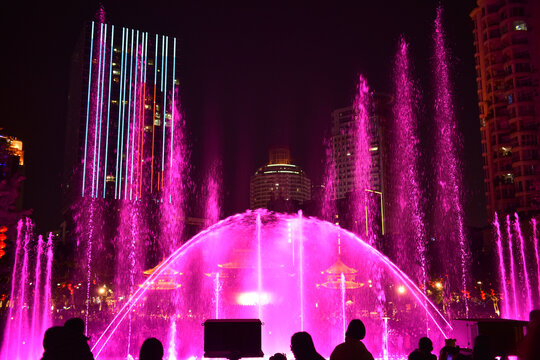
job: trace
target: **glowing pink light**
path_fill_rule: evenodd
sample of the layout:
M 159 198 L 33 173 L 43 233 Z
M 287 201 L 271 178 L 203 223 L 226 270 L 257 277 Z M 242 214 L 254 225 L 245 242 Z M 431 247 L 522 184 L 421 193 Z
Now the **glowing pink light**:
M 497 245 L 497 249 L 499 261 L 499 265 L 500 283 L 502 287 L 503 291 L 503 295 L 504 299 L 503 304 L 501 317 L 505 317 L 509 316 L 509 305 L 508 288 L 507 283 L 503 249 L 501 229 L 497 213 L 495 213 L 493 225 L 494 225 L 496 231 Z
M 511 227 L 510 215 L 506 215 L 506 225 L 508 245 L 509 250 L 510 264 L 510 275 L 511 287 L 513 303 L 513 314 L 512 314 L 514 318 L 519 319 L 521 315 L 518 313 L 517 306 L 516 281 L 517 281 L 515 273 L 515 268 L 513 250 L 513 245 Z
M 531 219 L 531 224 L 533 231 L 533 239 L 537 269 L 537 282 L 540 283 L 540 259 L 538 247 L 537 226 L 537 220 L 534 218 Z M 540 302 L 540 284 L 538 284 L 538 288 L 539 296 L 538 298 Z
M 520 226 L 518 214 L 516 213 L 514 214 L 515 218 L 514 225 L 519 241 L 520 245 L 521 260 L 526 291 L 527 295 L 527 308 L 526 312 L 527 314 L 533 309 L 531 288 L 530 283 L 529 272 L 527 268 L 527 262 L 525 254 L 525 248 L 524 241 Z
M 463 211 L 461 203 L 461 194 L 463 190 L 461 175 L 461 166 L 459 162 L 458 149 L 460 141 L 456 126 L 453 102 L 452 84 L 450 80 L 449 57 L 442 22 L 442 7 L 438 6 L 434 29 L 433 38 L 435 49 L 434 53 L 435 103 L 436 146 L 434 164 L 436 168 L 437 202 L 435 227 L 439 230 L 439 236 L 446 238 L 440 243 L 445 245 L 440 250 L 442 258 L 453 259 L 445 264 L 451 276 L 450 281 L 455 277 L 461 278 L 461 284 L 452 286 L 459 288 L 459 292 L 464 294 L 463 299 L 465 306 L 465 317 L 469 318 L 469 308 L 467 295 L 469 259 L 468 261 L 469 252 L 464 232 L 463 217 Z M 455 268 L 454 263 L 456 258 L 460 259 L 459 268 Z

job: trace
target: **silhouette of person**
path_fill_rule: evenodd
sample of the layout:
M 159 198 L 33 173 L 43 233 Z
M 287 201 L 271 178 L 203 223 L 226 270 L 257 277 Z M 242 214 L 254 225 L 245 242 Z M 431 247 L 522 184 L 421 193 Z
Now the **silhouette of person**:
M 69 352 L 66 346 L 69 342 L 68 335 L 64 327 L 59 326 L 54 326 L 46 330 L 43 342 L 44 352 L 41 360 L 67 360 Z
M 287 360 L 286 355 L 282 353 L 276 353 L 270 357 L 269 360 Z
M 445 345 L 440 351 L 439 360 L 451 360 L 449 359 L 455 360 L 458 358 L 459 354 L 459 347 L 456 347 L 456 339 L 445 339 Z
M 533 360 L 540 359 L 540 309 L 535 309 L 530 312 L 529 317 L 529 322 L 527 330 L 527 334 L 521 343 L 518 350 L 520 360 Z
M 67 320 L 64 324 L 64 328 L 66 331 L 69 338 L 70 346 L 69 346 L 74 358 L 82 360 L 95 360 L 88 344 L 89 338 L 84 335 L 85 325 L 84 321 L 79 318 L 72 318 Z
M 139 360 L 162 360 L 164 352 L 163 346 L 161 342 L 156 338 L 151 337 L 145 340 L 142 345 L 140 351 L 139 356 Z
M 366 330 L 362 321 L 358 319 L 354 319 L 349 322 L 348 328 L 345 334 L 345 342 L 338 345 L 333 351 L 330 357 L 330 360 L 347 360 L 351 359 L 360 360 L 374 360 L 373 356 L 361 341 L 366 336 Z
M 413 351 L 413 352 L 409 354 L 408 360 L 437 360 L 437 356 L 431 353 L 433 349 L 433 344 L 430 339 L 426 337 L 422 337 L 419 341 L 418 348 Z
M 489 338 L 487 335 L 478 335 L 475 339 L 473 349 L 473 360 L 494 360 L 495 358 L 492 353 Z
M 291 338 L 291 349 L 294 355 L 296 360 L 325 360 L 316 350 L 311 336 L 308 332 L 296 332 Z

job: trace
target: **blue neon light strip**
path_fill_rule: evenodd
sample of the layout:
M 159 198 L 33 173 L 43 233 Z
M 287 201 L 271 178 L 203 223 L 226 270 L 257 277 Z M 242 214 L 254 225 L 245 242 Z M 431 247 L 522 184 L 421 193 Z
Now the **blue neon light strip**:
M 114 25 L 111 25 L 111 44 L 110 51 L 109 74 L 109 81 L 107 109 L 107 114 L 106 137 L 104 167 L 104 175 L 103 194 L 103 198 L 107 197 L 106 196 L 106 189 L 107 171 L 108 149 L 109 125 L 110 110 L 111 94 L 111 81 L 113 74 L 112 64 L 114 48 L 113 49 L 114 41 Z
M 103 51 L 102 62 L 102 66 L 101 89 L 100 101 L 99 105 L 100 109 L 99 116 L 99 126 L 98 145 L 97 150 L 98 154 L 97 161 L 97 165 L 95 193 L 95 197 L 97 198 L 99 193 L 99 187 L 101 156 L 101 143 L 102 133 L 101 135 L 103 116 L 103 104 L 105 77 L 105 64 L 106 56 L 107 34 L 108 29 L 106 23 L 105 28 L 102 53 Z
M 122 81 L 124 69 L 124 62 L 123 64 L 124 52 L 125 28 L 122 28 L 122 45 L 120 55 L 120 61 L 121 67 L 119 83 L 120 85 L 119 97 L 118 108 L 118 116 L 117 139 L 116 164 L 115 179 L 115 199 L 118 199 L 119 167 L 120 148 L 121 120 L 122 98 L 123 83 Z
M 163 75 L 164 66 L 165 48 L 165 37 L 163 34 L 162 39 L 162 59 L 161 76 L 161 89 L 162 93 L 164 91 L 163 86 L 163 81 L 164 73 Z
M 176 108 L 175 99 L 175 67 L 176 59 L 175 61 L 176 55 L 176 38 L 173 38 L 173 65 L 172 84 L 173 82 L 172 89 L 172 95 L 171 118 L 171 137 L 170 142 L 171 140 L 170 157 L 170 184 L 172 184 L 172 178 L 173 156 L 173 152 L 174 134 L 175 112 Z M 172 201 L 172 199 L 169 200 Z
M 162 124 L 163 130 L 162 155 L 162 182 L 163 178 L 165 169 L 165 151 L 166 129 L 166 124 L 167 120 L 166 116 L 167 94 L 167 75 L 168 45 L 168 37 L 165 37 L 166 41 L 165 42 L 165 70 L 163 76 L 164 81 L 163 90 L 163 120 Z
M 92 20 L 91 27 L 90 52 L 89 59 L 89 72 L 88 87 L 87 106 L 86 123 L 85 142 L 84 161 L 83 166 L 82 189 L 82 195 L 84 198 L 85 186 L 86 167 L 87 157 L 88 136 L 89 116 L 90 100 L 91 84 L 92 66 L 93 50 L 94 28 L 94 23 Z
M 135 52 L 136 50 L 135 59 L 135 86 L 133 87 L 134 95 L 133 120 L 132 130 L 131 161 L 130 184 L 130 200 L 132 200 L 133 186 L 133 179 L 134 163 L 135 143 L 137 123 L 137 97 L 138 93 L 137 74 L 137 68 L 139 53 L 139 30 L 137 30 L 136 35 L 136 41 Z
M 121 133 L 120 156 L 120 163 L 119 174 L 120 178 L 119 189 L 119 199 L 123 198 L 122 197 L 122 183 L 123 161 L 124 139 L 125 110 L 126 88 L 127 69 L 127 65 L 129 37 L 129 30 L 130 29 L 126 28 L 125 54 L 124 57 L 124 76 L 123 80 L 122 107 L 122 116 Z
M 132 28 L 131 39 L 131 43 L 130 66 L 130 80 L 129 85 L 130 93 L 129 91 L 128 112 L 128 118 L 127 127 L 128 133 L 126 139 L 126 161 L 125 182 L 124 199 L 127 199 L 128 180 L 129 162 L 130 151 L 129 147 L 131 124 L 131 112 L 133 81 L 133 52 L 135 31 Z
M 104 23 L 100 23 L 100 42 L 98 62 L 98 77 L 96 98 L 95 109 L 95 115 L 94 138 L 94 142 L 93 144 L 94 148 L 94 152 L 92 174 L 92 182 L 91 197 L 94 197 L 95 183 L 96 170 L 97 150 L 98 122 L 100 106 L 100 99 L 101 77 L 101 67 L 103 40 Z

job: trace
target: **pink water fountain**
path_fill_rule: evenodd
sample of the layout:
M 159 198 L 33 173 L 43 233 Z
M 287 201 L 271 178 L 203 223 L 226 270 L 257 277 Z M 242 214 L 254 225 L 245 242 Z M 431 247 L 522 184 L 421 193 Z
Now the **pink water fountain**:
M 17 237 L 9 308 L 7 320 L 4 326 L 0 359 L 39 359 L 43 351 L 42 343 L 45 330 L 52 324 L 51 298 L 51 282 L 53 251 L 53 237 L 50 233 L 46 242 L 41 235 L 36 240 L 34 234 L 34 225 L 29 218 L 19 221 L 17 228 Z
M 366 344 L 379 357 L 388 354 L 401 356 L 411 351 L 402 345 L 425 334 L 425 326 L 416 320 L 428 314 L 430 326 L 433 330 L 434 343 L 440 344 L 451 328 L 437 309 L 405 274 L 387 258 L 361 238 L 330 223 L 300 215 L 287 215 L 258 210 L 236 215 L 221 221 L 202 232 L 173 252 L 138 288 L 97 340 L 93 348 L 94 356 L 105 359 L 125 355 L 123 345 L 128 341 L 137 349 L 145 338 L 157 335 L 176 348 L 166 350 L 182 359 L 202 356 L 203 321 L 214 318 L 260 318 L 263 322 L 263 349 L 266 354 L 288 351 L 290 337 L 294 332 L 304 330 L 311 333 L 321 353 L 327 357 L 335 345 L 342 341 L 344 324 L 353 318 L 362 318 L 368 330 Z M 381 290 L 386 298 L 383 318 L 378 311 Z M 375 277 L 379 277 L 382 289 L 375 287 Z M 167 282 L 180 285 L 173 289 L 166 287 Z M 176 297 L 181 300 L 174 304 L 169 300 Z M 339 251 L 336 239 L 340 237 Z
M 498 215 L 495 214 L 494 225 L 497 244 L 499 283 L 501 295 L 501 317 L 509 319 L 528 320 L 530 310 L 540 307 L 540 294 L 538 290 L 540 286 L 540 265 L 536 223 L 534 217 L 530 222 L 530 227 L 524 226 L 525 234 L 522 228 L 522 224 L 517 213 L 506 215 L 505 220 L 506 231 L 501 233 L 501 226 Z

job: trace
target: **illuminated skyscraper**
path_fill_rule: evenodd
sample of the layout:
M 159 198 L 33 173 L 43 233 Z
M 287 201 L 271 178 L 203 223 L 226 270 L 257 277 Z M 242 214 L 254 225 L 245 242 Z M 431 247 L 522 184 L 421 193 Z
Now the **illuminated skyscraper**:
M 474 22 L 474 40 L 476 65 L 485 189 L 488 215 L 492 216 L 495 211 L 510 212 L 517 211 L 525 216 L 537 213 L 540 208 L 538 196 L 540 188 L 540 165 L 538 132 L 540 123 L 540 91 L 538 73 L 540 66 L 540 2 L 536 0 L 477 0 L 477 6 L 470 15 Z
M 300 167 L 292 163 L 289 149 L 285 147 L 277 147 L 270 150 L 269 155 L 269 163 L 259 168 L 251 178 L 250 185 L 250 209 L 267 208 L 270 201 L 275 200 L 280 200 L 292 202 L 296 202 L 301 206 L 303 202 L 311 199 L 311 181 Z
M 355 116 L 353 106 L 338 109 L 332 112 L 332 154 L 336 168 L 335 199 L 344 199 L 348 193 L 354 191 L 355 158 L 353 133 L 352 128 Z M 391 102 L 391 96 L 380 94 L 375 94 L 374 99 L 374 115 L 370 117 L 371 145 L 369 150 L 372 155 L 371 181 L 372 188 L 362 190 L 372 190 L 380 192 L 384 191 L 383 174 L 384 172 L 383 155 L 383 126 L 385 118 L 385 112 L 388 106 Z
M 164 182 L 164 174 L 171 165 L 175 135 L 175 123 L 181 121 L 174 110 L 178 101 L 176 91 L 177 60 L 176 56 L 177 40 L 171 37 L 98 22 L 92 22 L 85 28 L 73 57 L 69 97 L 64 186 L 67 192 L 72 195 L 120 199 L 134 199 L 159 192 Z

